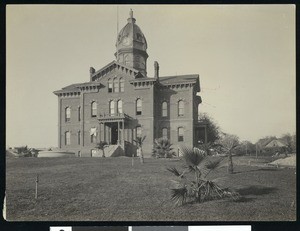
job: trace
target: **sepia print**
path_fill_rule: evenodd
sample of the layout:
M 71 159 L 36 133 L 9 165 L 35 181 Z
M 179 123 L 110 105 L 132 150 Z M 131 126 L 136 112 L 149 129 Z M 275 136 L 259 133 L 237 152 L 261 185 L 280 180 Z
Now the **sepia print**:
M 11 221 L 294 221 L 296 217 L 296 147 L 295 68 L 295 5 L 57 5 L 8 5 L 6 19 L 7 54 L 6 61 L 7 100 L 6 117 L 6 220 Z M 142 227 L 132 227 L 132 231 L 160 231 Z M 53 226 L 50 231 L 62 231 Z

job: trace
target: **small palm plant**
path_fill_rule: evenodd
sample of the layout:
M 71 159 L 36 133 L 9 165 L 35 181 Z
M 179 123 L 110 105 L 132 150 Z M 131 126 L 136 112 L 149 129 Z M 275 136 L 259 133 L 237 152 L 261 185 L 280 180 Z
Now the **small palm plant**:
M 224 133 L 223 137 L 220 139 L 219 143 L 221 151 L 222 151 L 226 153 L 228 157 L 228 170 L 227 170 L 229 174 L 232 174 L 234 170 L 233 169 L 233 163 L 232 156 L 233 152 L 239 145 L 239 140 L 237 136 L 236 135 L 226 134 Z
M 171 198 L 178 206 L 186 203 L 187 199 L 190 198 L 198 203 L 209 200 L 219 198 L 230 197 L 234 199 L 238 199 L 238 193 L 233 192 L 227 189 L 223 189 L 215 182 L 219 179 L 209 179 L 208 177 L 211 172 L 220 166 L 221 162 L 224 159 L 220 158 L 214 159 L 208 156 L 205 151 L 197 148 L 191 148 L 183 147 L 181 151 L 183 154 L 183 158 L 185 162 L 185 170 L 182 172 L 180 172 L 174 167 L 166 169 L 179 178 L 175 182 L 177 187 L 172 189 L 171 188 L 172 194 Z
M 108 143 L 104 141 L 99 141 L 101 142 L 97 143 L 96 148 L 100 150 L 102 150 L 102 157 L 105 157 L 105 150 L 104 150 L 106 146 L 107 148 L 108 144 Z
M 160 139 L 155 139 L 153 151 L 152 149 L 152 156 L 156 157 L 157 158 L 170 158 L 176 155 L 175 154 L 172 150 L 173 150 L 172 145 L 168 139 L 164 138 L 158 138 Z
M 142 149 L 143 143 L 146 137 L 147 136 L 140 136 L 138 137 L 134 140 L 133 140 L 136 144 L 138 148 L 138 151 L 140 155 L 139 154 L 140 158 L 140 161 L 143 165 L 144 161 L 143 151 Z

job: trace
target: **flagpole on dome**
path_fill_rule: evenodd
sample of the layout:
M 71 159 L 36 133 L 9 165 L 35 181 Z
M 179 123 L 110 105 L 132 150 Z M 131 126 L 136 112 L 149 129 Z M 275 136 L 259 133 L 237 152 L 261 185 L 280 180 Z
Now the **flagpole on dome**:
M 118 42 L 119 37 L 118 39 L 119 27 L 119 9 L 117 4 L 117 46 L 119 41 Z M 117 60 L 116 61 L 118 62 L 119 53 L 117 48 Z

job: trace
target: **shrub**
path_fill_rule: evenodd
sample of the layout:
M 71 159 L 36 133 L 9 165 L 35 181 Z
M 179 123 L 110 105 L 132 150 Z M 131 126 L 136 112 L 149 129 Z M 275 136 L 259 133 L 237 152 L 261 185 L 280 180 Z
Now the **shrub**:
M 158 138 L 160 139 L 155 139 L 153 151 L 152 149 L 152 156 L 156 157 L 157 158 L 173 158 L 171 157 L 176 156 L 173 150 L 172 145 L 168 139 L 164 138 Z

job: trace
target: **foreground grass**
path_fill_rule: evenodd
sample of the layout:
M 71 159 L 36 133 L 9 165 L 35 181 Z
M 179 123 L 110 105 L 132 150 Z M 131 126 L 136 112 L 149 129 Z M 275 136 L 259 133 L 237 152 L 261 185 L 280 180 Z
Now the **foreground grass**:
M 240 165 L 235 167 L 235 174 L 227 175 L 225 166 L 218 169 L 214 174 L 221 177 L 220 185 L 236 189 L 242 196 L 241 200 L 234 202 L 228 199 L 224 200 L 211 201 L 199 204 L 189 204 L 176 208 L 170 200 L 170 190 L 173 186 L 170 180 L 174 179 L 166 169 L 167 167 L 174 166 L 181 168 L 182 164 L 181 160 L 147 159 L 142 166 L 136 158 L 134 167 L 131 166 L 131 158 L 121 157 L 113 158 L 7 158 L 6 188 L 7 204 L 7 219 L 11 221 L 34 221 L 38 220 L 65 221 L 69 220 L 76 221 L 250 221 L 272 221 L 292 220 L 296 219 L 294 203 L 296 199 L 296 177 L 294 169 L 274 169 Z M 34 200 L 36 173 L 40 176 L 39 189 L 39 198 Z

